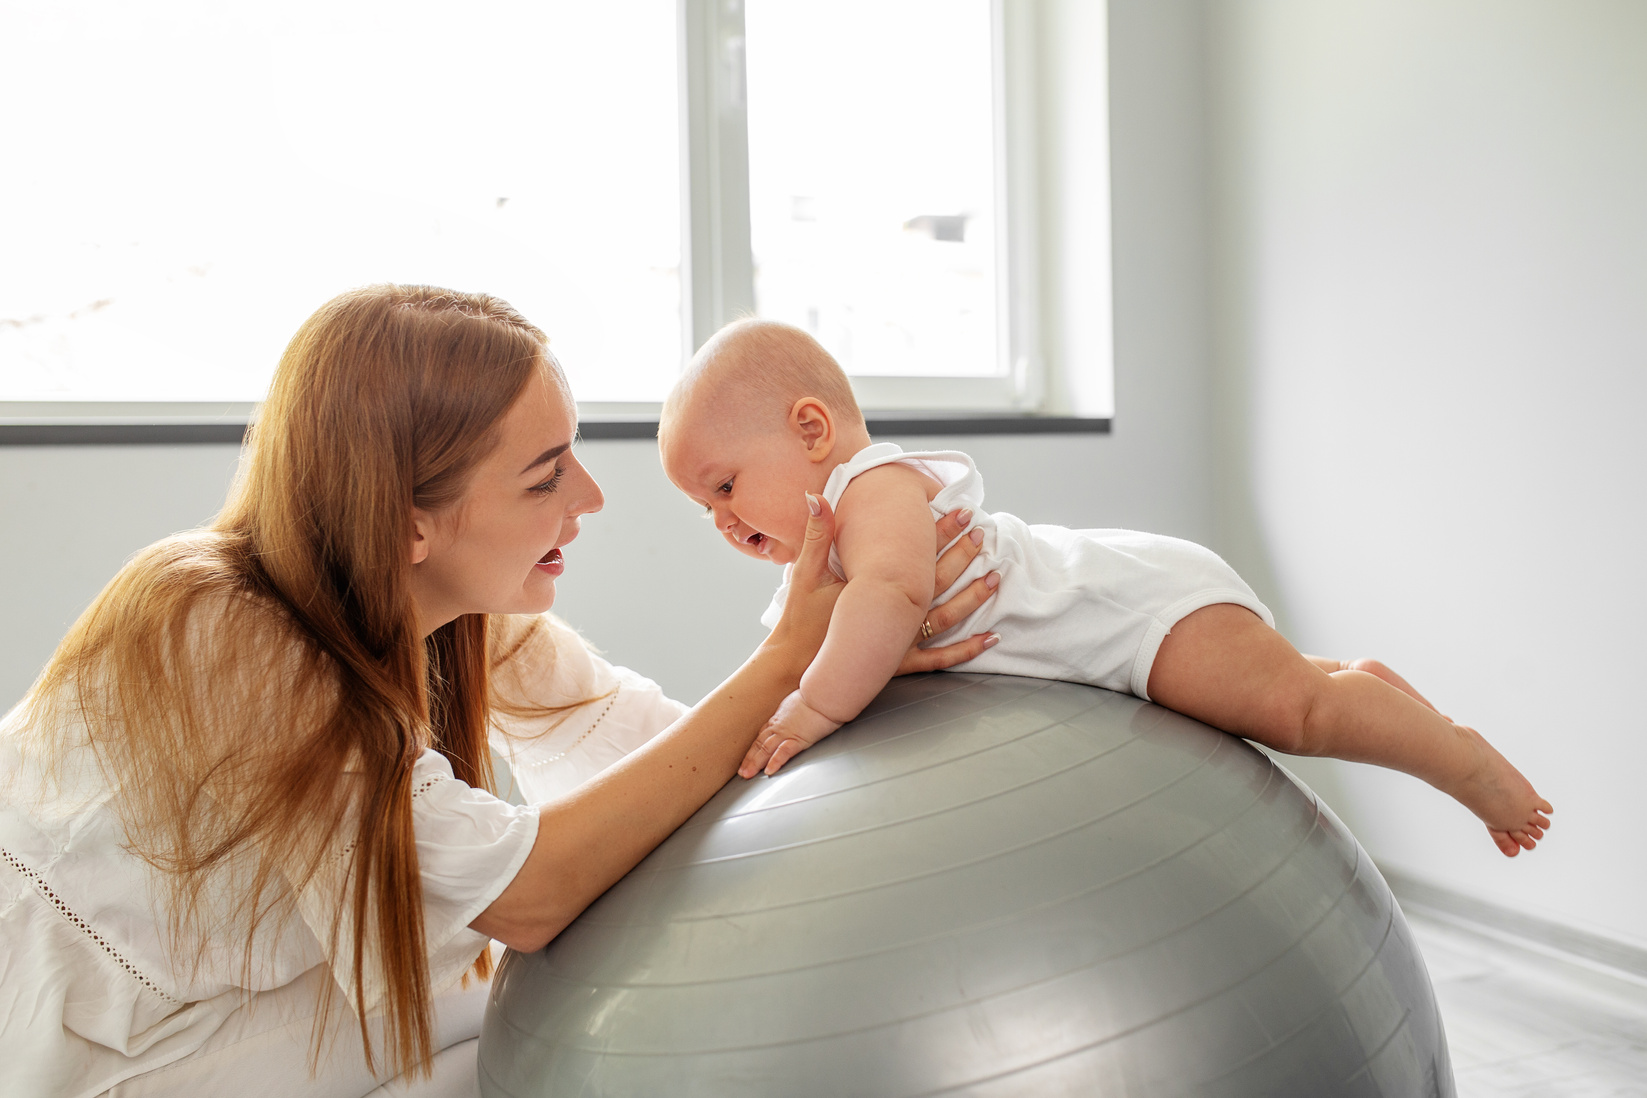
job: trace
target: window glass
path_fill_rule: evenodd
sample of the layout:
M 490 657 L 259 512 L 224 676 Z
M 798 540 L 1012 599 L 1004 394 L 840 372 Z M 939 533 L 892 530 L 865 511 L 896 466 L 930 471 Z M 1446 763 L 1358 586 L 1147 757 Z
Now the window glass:
M 986 376 L 1004 373 L 998 263 L 1002 241 L 997 209 L 992 6 L 989 0 L 831 0 L 827 3 L 786 0 L 748 0 L 746 7 L 751 230 L 758 312 L 812 331 L 853 375 Z
M 0 100 L 8 103 L 7 168 L 0 180 L 0 400 L 259 400 L 287 338 L 317 305 L 346 287 L 377 281 L 425 282 L 501 294 L 547 332 L 581 400 L 658 399 L 680 367 L 680 161 L 675 0 L 511 3 L 335 2 L 292 0 L 276 5 L 120 0 L 13 5 L 0 44 Z

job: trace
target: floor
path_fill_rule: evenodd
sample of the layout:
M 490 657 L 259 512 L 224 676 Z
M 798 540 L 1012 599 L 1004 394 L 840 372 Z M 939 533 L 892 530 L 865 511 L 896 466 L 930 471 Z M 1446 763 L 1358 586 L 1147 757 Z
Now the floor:
M 1408 919 L 1429 968 L 1449 1038 L 1458 1098 L 1647 1098 L 1647 980 L 1550 954 L 1408 907 Z

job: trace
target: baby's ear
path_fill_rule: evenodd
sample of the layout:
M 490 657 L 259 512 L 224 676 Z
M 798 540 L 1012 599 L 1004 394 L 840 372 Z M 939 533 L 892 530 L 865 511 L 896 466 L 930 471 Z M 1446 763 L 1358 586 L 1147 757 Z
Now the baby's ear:
M 790 427 L 798 436 L 807 450 L 810 462 L 818 462 L 827 458 L 832 450 L 836 437 L 832 414 L 825 403 L 817 397 L 802 397 L 792 405 L 789 420 Z

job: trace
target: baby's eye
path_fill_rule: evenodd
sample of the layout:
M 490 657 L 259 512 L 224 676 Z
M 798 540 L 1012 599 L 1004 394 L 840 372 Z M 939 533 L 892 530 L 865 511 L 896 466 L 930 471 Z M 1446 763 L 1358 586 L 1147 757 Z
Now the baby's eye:
M 717 487 L 716 491 L 725 494 L 730 494 L 733 484 L 734 478 L 730 478 L 725 482 Z

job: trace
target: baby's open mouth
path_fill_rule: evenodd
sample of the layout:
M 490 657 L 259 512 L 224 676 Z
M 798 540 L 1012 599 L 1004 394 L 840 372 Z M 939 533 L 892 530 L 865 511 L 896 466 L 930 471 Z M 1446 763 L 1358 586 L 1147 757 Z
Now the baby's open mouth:
M 746 540 L 746 544 L 756 549 L 758 552 L 765 553 L 769 551 L 768 541 L 767 536 L 759 532 L 754 532 Z

